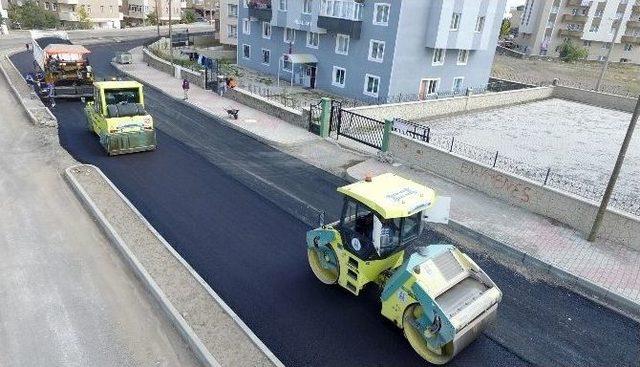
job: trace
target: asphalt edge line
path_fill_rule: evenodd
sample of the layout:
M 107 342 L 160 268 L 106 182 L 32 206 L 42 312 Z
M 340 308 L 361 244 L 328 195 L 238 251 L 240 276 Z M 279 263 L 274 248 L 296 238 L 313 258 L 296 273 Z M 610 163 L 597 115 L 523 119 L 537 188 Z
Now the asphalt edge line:
M 147 220 L 128 199 L 97 166 L 89 164 L 79 164 L 68 168 L 64 171 L 80 166 L 93 168 L 107 183 L 144 224 L 147 228 L 188 271 L 220 306 L 233 320 L 270 361 L 279 367 L 285 367 L 284 365 L 253 332 L 231 308 L 226 303 L 182 257 Z M 203 348 L 208 351 L 202 344 Z M 193 332 L 189 326 L 189 330 Z
M 90 167 L 102 174 L 98 168 L 92 165 L 77 164 L 69 167 L 64 171 L 64 177 L 84 206 L 89 212 L 98 222 L 102 230 L 116 247 L 130 267 L 141 281 L 145 287 L 152 295 L 156 300 L 167 317 L 177 329 L 192 351 L 196 354 L 196 358 L 206 366 L 215 367 L 222 367 L 220 363 L 214 358 L 186 321 L 168 299 L 162 290 L 153 279 L 112 226 L 81 185 L 71 172 L 74 169 L 82 167 Z M 111 182 L 102 175 L 110 185 L 113 189 Z M 116 192 L 121 195 L 117 188 Z
M 467 226 L 458 221 L 450 218 L 448 226 L 450 230 L 479 244 L 504 256 L 523 266 L 530 266 L 544 274 L 548 274 L 557 278 L 562 282 L 561 286 L 615 312 L 640 322 L 640 305 L 620 295 L 594 283 L 582 277 L 543 261 L 522 251 Z M 435 224 L 429 227 L 435 232 L 452 241 L 451 235 Z M 347 172 L 346 179 L 353 183 L 359 180 Z
M 198 106 L 188 101 L 186 101 L 178 97 L 174 96 L 151 84 L 147 81 L 134 75 L 130 72 L 119 67 L 114 62 L 110 62 L 114 68 L 128 77 L 137 81 L 154 90 L 187 106 L 195 109 L 205 115 L 215 118 L 216 121 L 227 127 L 231 128 L 244 134 L 262 143 L 283 149 L 285 149 L 291 145 L 271 140 L 249 130 L 241 128 L 237 125 L 227 121 L 224 115 L 217 115 Z M 167 74 L 170 78 L 176 78 L 174 77 Z M 157 72 L 162 73 L 161 71 L 157 70 Z M 292 126 L 296 126 L 291 124 L 290 124 Z

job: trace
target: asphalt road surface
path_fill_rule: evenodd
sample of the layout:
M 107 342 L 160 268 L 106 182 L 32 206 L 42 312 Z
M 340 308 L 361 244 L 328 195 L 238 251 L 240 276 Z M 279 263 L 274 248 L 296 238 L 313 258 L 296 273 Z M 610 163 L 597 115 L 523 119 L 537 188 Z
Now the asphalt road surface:
M 427 365 L 411 349 L 400 331 L 381 316 L 375 290 L 371 289 L 358 298 L 338 288 L 321 285 L 314 277 L 307 265 L 304 236 L 309 227 L 276 202 L 262 193 L 286 192 L 329 214 L 329 219 L 337 217 L 340 200 L 334 189 L 345 183 L 340 179 L 222 125 L 214 120 L 147 87 L 146 104 L 158 127 L 158 149 L 154 152 L 107 157 L 96 138 L 87 131 L 80 102 L 59 102 L 54 111 L 59 120 L 60 143 L 79 161 L 99 166 L 140 210 L 155 227 L 239 315 L 266 345 L 288 366 L 422 366 Z M 639 366 L 640 325 L 565 289 L 541 282 L 532 282 L 490 259 L 471 254 L 504 292 L 497 322 L 451 362 L 451 366 L 524 366 L 528 365 Z M 91 47 L 93 68 L 98 75 L 114 75 L 115 71 L 108 63 L 114 51 L 132 48 L 135 42 Z M 26 73 L 31 66 L 31 55 L 22 52 L 11 59 Z

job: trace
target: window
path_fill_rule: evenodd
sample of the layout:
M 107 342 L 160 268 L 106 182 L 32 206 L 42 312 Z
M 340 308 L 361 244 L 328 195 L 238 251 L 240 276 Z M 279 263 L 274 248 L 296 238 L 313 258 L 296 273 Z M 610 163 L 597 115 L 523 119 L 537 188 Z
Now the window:
M 312 11 L 312 6 L 313 0 L 304 0 L 303 7 L 303 13 L 308 14 L 310 14 Z
M 296 34 L 295 29 L 287 28 L 285 28 L 284 35 L 284 42 L 294 44 L 295 42 L 295 36 Z
M 321 0 L 320 11 L 320 15 L 323 16 L 339 18 L 344 19 L 355 20 L 357 21 L 362 20 L 362 15 L 363 3 L 352 0 Z
M 434 49 L 433 54 L 433 60 L 432 65 L 442 65 L 444 64 L 445 50 L 443 49 Z
M 368 59 L 371 61 L 379 62 L 383 62 L 385 43 L 384 41 L 372 40 L 370 42 L 369 55 Z
M 319 46 L 319 34 L 314 32 L 307 32 L 307 38 L 306 45 L 307 47 L 317 49 Z
M 469 51 L 467 50 L 462 50 L 462 49 L 458 51 L 457 62 L 458 65 L 466 65 L 468 61 Z
M 388 25 L 390 6 L 389 4 L 380 3 L 376 3 L 374 9 L 373 25 L 383 25 L 385 26 Z
M 364 92 L 362 92 L 366 95 L 374 97 L 378 97 L 380 78 L 377 76 L 366 74 L 365 79 Z
M 345 85 L 346 74 L 346 70 L 345 69 L 340 67 L 334 66 L 333 68 L 332 85 L 343 88 Z
M 238 15 L 238 8 L 237 4 L 228 4 L 228 17 L 236 18 Z
M 461 92 L 463 88 L 464 77 L 455 77 L 453 80 L 453 86 L 452 90 L 455 92 Z
M 285 54 L 285 56 L 283 60 L 283 65 L 282 69 L 285 71 L 291 72 L 292 70 L 292 64 L 291 62 Z
M 270 39 L 271 37 L 271 24 L 268 22 L 262 22 L 262 37 L 266 39 Z
M 632 49 L 632 45 L 627 43 L 628 44 L 624 44 L 624 51 L 631 51 Z
M 592 25 L 590 28 L 589 32 L 598 32 L 599 28 L 599 25 Z
M 611 47 L 611 43 L 605 42 L 604 44 L 603 42 L 601 48 L 604 49 L 609 49 Z
M 460 25 L 461 13 L 453 13 L 450 26 L 450 30 L 452 31 L 456 31 L 458 30 Z
M 616 26 L 612 26 L 610 29 L 610 34 L 615 34 L 617 32 L 617 28 Z
M 244 44 L 243 47 L 243 58 L 248 59 L 250 59 L 251 50 L 251 46 L 246 44 Z
M 484 27 L 485 19 L 485 17 L 483 16 L 478 16 L 477 19 L 475 28 L 475 32 L 482 32 Z
M 100 6 L 100 12 L 103 13 L 104 13 L 104 6 Z M 54 5 L 53 10 L 55 10 L 55 6 Z
M 584 41 L 583 42 L 583 46 L 588 47 L 592 46 L 591 45 L 591 41 L 586 40 Z
M 231 38 L 237 38 L 237 26 L 235 25 L 228 25 L 227 28 L 228 37 Z
M 341 34 L 337 34 L 336 38 L 336 42 L 335 53 L 344 55 L 348 55 L 350 39 L 350 36 L 348 35 Z
M 262 49 L 262 63 L 266 65 L 269 65 L 270 63 L 270 50 L 266 49 Z
M 278 0 L 278 9 L 281 11 L 287 11 L 287 0 Z
M 426 99 L 426 96 L 436 94 L 438 89 L 439 79 L 422 79 L 420 85 L 419 98 L 422 99 Z
M 243 33 L 243 34 L 248 35 L 250 35 L 251 31 L 251 24 L 249 20 L 250 19 L 243 19 L 242 23 Z

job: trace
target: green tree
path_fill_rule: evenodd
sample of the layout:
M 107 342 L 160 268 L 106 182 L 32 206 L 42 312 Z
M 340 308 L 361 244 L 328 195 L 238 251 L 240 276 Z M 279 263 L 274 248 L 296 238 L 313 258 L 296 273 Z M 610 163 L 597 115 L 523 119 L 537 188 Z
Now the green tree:
M 80 6 L 76 13 L 78 20 L 78 24 L 80 29 L 91 29 L 93 28 L 93 24 L 89 15 L 84 6 Z
M 9 20 L 14 24 L 19 24 L 21 28 L 30 29 L 35 29 L 54 28 L 58 26 L 59 20 L 54 13 L 46 10 L 33 1 L 31 0 L 27 0 L 22 5 L 12 4 L 8 10 Z
M 500 31 L 500 37 L 504 38 L 506 37 L 510 34 L 511 30 L 511 24 L 510 20 L 505 18 L 505 19 L 502 20 Z
M 151 25 L 157 25 L 157 15 L 155 11 L 150 13 L 148 13 L 146 18 L 146 22 Z
M 559 54 L 561 60 L 568 62 L 574 62 L 581 59 L 585 59 L 588 55 L 588 51 L 584 48 L 578 46 L 569 40 L 563 43 L 560 47 Z
M 182 23 L 194 23 L 196 20 L 197 15 L 195 11 L 192 9 L 185 9 L 185 10 L 182 15 Z

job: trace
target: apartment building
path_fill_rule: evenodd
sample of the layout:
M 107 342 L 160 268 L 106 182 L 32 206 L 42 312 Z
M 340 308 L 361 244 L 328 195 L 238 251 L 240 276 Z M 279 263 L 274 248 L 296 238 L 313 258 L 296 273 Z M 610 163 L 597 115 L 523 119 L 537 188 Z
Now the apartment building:
M 239 4 L 239 0 L 225 0 L 220 0 L 220 43 L 228 45 L 238 45 L 238 26 Z M 240 0 L 241 1 L 246 4 L 245 0 Z
M 440 92 L 463 91 L 468 87 L 479 88 L 487 85 L 501 23 L 507 0 L 359 0 L 273 0 L 249 0 L 239 5 L 238 64 L 277 76 L 282 80 L 312 88 L 317 88 L 350 98 L 387 100 L 402 95 L 424 98 Z
M 72 26 L 80 21 L 78 13 L 83 8 L 89 17 L 95 28 L 120 28 L 123 17 L 121 10 L 123 4 L 121 0 L 38 0 L 37 3 L 46 9 L 56 13 L 62 24 Z
M 622 62 L 640 63 L 640 1 L 632 0 L 527 0 L 521 21 L 520 32 L 516 40 L 519 50 L 529 55 L 538 55 L 555 57 L 559 56 L 560 47 L 565 41 L 570 41 L 587 49 L 589 60 L 606 60 L 609 48 L 613 48 L 611 52 L 611 61 Z
M 219 17 L 219 0 L 187 0 L 187 9 L 193 10 L 198 16 L 202 18 L 201 20 L 207 21 L 211 23 L 215 23 Z
M 147 18 L 149 14 L 156 15 L 156 6 L 158 6 L 158 18 L 161 24 L 167 24 L 170 18 L 169 11 L 170 0 L 123 0 L 123 7 L 122 5 L 124 22 L 128 25 L 134 26 L 147 24 Z M 177 21 L 181 19 L 183 10 L 188 6 L 186 0 L 171 0 L 171 18 L 173 21 Z

